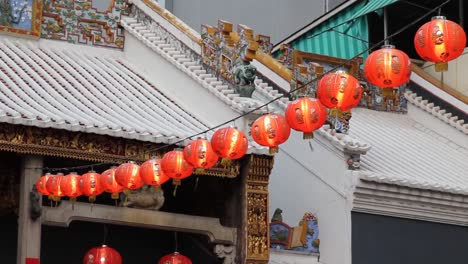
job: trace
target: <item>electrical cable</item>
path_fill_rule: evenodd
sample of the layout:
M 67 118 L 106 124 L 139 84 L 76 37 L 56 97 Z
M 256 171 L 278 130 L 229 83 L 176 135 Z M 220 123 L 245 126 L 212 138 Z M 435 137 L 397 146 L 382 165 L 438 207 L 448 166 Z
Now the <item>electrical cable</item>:
M 143 152 L 132 156 L 126 157 L 126 159 L 131 160 L 132 158 L 136 158 L 148 153 L 155 152 L 173 146 L 175 146 L 181 143 L 194 137 L 202 135 L 206 133 L 215 129 L 233 122 L 236 120 L 248 115 L 267 106 L 272 103 L 301 89 L 312 83 L 317 81 L 317 76 L 309 81 L 291 90 L 284 95 L 274 98 L 267 102 L 240 115 L 203 131 L 187 137 L 181 139 L 172 143 L 152 149 Z M 343 66 L 348 62 L 376 48 L 385 43 L 386 40 L 391 38 L 399 34 L 407 29 L 411 27 L 432 13 L 438 10 L 442 7 L 449 3 L 452 0 L 446 0 L 444 2 L 418 18 L 377 43 L 355 55 L 355 56 L 345 62 L 334 67 L 328 71 L 324 73 L 324 75 L 328 73 L 333 72 L 339 69 Z M 52 168 L 44 167 L 35 169 L 42 169 L 46 172 L 52 172 L 68 170 L 74 170 L 90 168 L 103 165 L 116 164 L 109 162 L 102 162 L 91 164 L 78 166 L 57 168 Z

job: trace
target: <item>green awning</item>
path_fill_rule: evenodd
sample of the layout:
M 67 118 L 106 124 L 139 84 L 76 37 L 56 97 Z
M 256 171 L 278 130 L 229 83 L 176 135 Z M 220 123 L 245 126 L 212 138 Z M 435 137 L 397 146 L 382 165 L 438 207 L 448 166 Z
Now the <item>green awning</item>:
M 369 32 L 368 29 L 367 14 L 378 10 L 385 6 L 392 4 L 399 0 L 369 0 L 363 1 L 347 8 L 330 19 L 322 23 L 291 43 L 293 48 L 298 50 L 326 55 L 340 58 L 349 59 L 359 54 L 368 49 Z M 360 56 L 367 57 L 367 52 Z

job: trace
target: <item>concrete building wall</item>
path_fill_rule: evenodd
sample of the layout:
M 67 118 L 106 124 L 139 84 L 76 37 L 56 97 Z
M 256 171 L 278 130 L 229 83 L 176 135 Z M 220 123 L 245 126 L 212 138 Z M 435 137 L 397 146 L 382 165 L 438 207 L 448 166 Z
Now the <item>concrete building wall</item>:
M 243 24 L 253 29 L 255 33 L 267 35 L 271 36 L 273 44 L 278 42 L 324 14 L 326 3 L 325 1 L 297 0 L 288 1 L 280 0 L 258 0 L 254 1 L 244 0 L 239 1 L 219 0 L 172 0 L 172 12 L 186 23 L 199 32 L 202 24 L 216 25 L 218 18 L 232 22 L 234 25 Z M 330 7 L 334 7 L 338 3 L 344 0 L 327 0 Z
M 305 212 L 310 212 L 317 216 L 318 222 L 320 245 L 320 261 L 329 264 L 351 264 L 351 222 L 350 215 L 352 204 L 350 195 L 352 188 L 349 179 L 353 178 L 345 172 L 347 168 L 343 156 L 328 144 L 319 140 L 318 135 L 312 140 L 302 140 L 302 133 L 293 132 L 287 142 L 281 145 L 279 153 L 275 154 L 275 165 L 272 172 L 269 185 L 270 195 L 270 218 L 277 207 L 282 209 L 283 222 L 293 227 L 298 225 Z M 294 259 L 292 254 L 290 259 Z

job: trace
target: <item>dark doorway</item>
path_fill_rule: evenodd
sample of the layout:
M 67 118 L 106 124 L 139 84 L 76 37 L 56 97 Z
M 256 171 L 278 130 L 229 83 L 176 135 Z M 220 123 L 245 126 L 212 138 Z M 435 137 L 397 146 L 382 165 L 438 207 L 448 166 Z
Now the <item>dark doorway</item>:
M 68 228 L 48 226 L 43 226 L 42 232 L 41 253 L 41 263 L 52 264 L 82 264 L 84 255 L 90 248 L 102 245 L 104 238 L 104 225 L 98 223 L 78 222 L 72 222 Z M 111 225 L 107 225 L 106 245 L 118 250 L 123 259 L 123 264 L 136 264 L 149 263 L 156 264 L 161 257 L 174 251 L 175 247 L 175 243 L 174 232 L 123 226 Z M 214 254 L 211 246 L 208 242 L 208 238 L 203 236 L 185 233 L 178 233 L 178 251 L 191 259 L 193 263 L 214 264 L 222 263 Z
M 468 250 L 466 249 L 468 242 L 468 228 L 460 226 L 413 220 L 369 214 L 352 212 L 352 263 L 359 264 L 430 264 L 439 264 L 443 263 L 458 264 L 466 264 L 468 257 Z

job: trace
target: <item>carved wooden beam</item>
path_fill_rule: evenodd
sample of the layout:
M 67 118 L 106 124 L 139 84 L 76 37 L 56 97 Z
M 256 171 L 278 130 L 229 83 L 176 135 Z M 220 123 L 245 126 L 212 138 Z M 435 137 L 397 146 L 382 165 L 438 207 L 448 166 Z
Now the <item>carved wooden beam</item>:
M 41 128 L 3 123 L 0 126 L 0 150 L 9 151 L 25 154 L 31 154 L 60 157 L 100 162 L 119 163 L 131 160 L 138 162 L 142 162 L 154 156 L 159 156 L 171 149 L 165 149 L 157 151 L 151 151 L 164 145 L 163 144 L 153 143 L 88 133 L 74 132 L 59 129 L 47 128 Z M 214 168 L 205 170 L 202 175 L 226 177 L 235 178 L 239 173 L 239 162 L 235 161 L 229 166 L 224 166 L 218 163 Z
M 222 226 L 218 218 L 205 217 L 139 209 L 96 204 L 92 205 L 88 203 L 75 202 L 73 208 L 71 203 L 67 201 L 62 201 L 59 207 L 43 207 L 43 211 L 42 220 L 43 224 L 50 225 L 67 227 L 71 222 L 76 220 L 83 221 L 105 223 L 120 225 L 132 226 L 165 230 L 202 234 L 208 236 L 212 243 L 220 244 L 235 245 L 237 229 Z
M 241 258 L 248 264 L 266 264 L 269 260 L 269 230 L 268 225 L 269 221 L 268 202 L 268 185 L 269 177 L 273 164 L 273 157 L 269 156 L 251 155 L 248 166 L 249 167 L 244 184 L 244 211 L 243 230 L 245 230 L 242 240 L 244 248 Z

